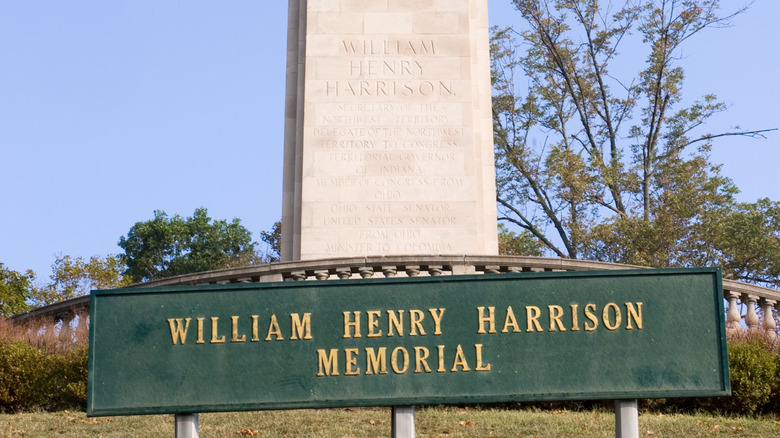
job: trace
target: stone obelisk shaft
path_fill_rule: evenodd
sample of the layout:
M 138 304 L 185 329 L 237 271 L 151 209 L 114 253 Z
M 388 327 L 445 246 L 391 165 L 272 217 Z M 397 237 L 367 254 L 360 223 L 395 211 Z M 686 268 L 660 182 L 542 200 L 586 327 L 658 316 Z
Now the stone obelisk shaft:
M 454 254 L 497 254 L 497 243 L 487 10 L 487 0 L 290 0 L 289 24 L 282 257 L 286 260 L 375 255 Z

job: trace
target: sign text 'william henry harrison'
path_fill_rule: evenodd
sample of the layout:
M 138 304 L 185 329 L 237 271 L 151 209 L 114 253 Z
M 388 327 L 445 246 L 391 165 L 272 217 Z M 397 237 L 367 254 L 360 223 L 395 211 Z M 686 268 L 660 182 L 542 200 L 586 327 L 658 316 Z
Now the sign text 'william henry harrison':
M 394 405 L 535 400 L 598 399 L 720 395 L 729 393 L 720 275 L 717 270 L 654 270 L 578 273 L 552 273 L 229 285 L 175 288 L 143 288 L 92 292 L 88 414 L 93 415 L 147 414 L 317 407 Z

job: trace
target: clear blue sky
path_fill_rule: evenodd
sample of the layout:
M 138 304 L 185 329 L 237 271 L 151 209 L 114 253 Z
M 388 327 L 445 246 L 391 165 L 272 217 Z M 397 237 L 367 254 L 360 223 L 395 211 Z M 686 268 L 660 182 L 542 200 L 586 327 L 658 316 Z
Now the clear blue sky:
M 240 218 L 256 239 L 281 216 L 283 125 L 287 0 L 176 1 L 142 0 L 115 2 L 92 0 L 0 0 L 0 261 L 13 270 L 35 269 L 39 279 L 46 280 L 56 253 L 87 257 L 119 253 L 118 240 L 136 222 L 152 218 L 155 209 L 189 217 L 196 207 L 206 207 L 214 219 Z M 683 54 L 687 77 L 684 92 L 690 100 L 711 91 L 731 106 L 729 111 L 713 118 L 706 132 L 726 132 L 734 125 L 749 129 L 780 127 L 780 30 L 780 1 L 757 0 L 747 13 L 735 19 L 731 28 L 708 30 L 689 44 Z M 780 201 L 780 134 L 774 133 L 766 140 L 728 139 L 715 143 L 712 160 L 724 164 L 723 172 L 737 183 L 746 202 L 765 196 Z M 509 24 L 517 18 L 509 0 L 489 0 L 492 24 Z M 743 2 L 723 0 L 728 8 Z

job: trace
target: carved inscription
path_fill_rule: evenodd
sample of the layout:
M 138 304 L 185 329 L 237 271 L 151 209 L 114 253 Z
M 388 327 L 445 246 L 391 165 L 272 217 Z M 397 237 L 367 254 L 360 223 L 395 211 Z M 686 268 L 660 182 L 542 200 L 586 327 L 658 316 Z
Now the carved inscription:
M 312 212 L 303 214 L 302 239 L 310 249 L 301 249 L 304 256 L 322 257 L 356 254 L 468 253 L 473 248 L 460 246 L 464 235 L 474 229 L 476 205 L 476 178 L 472 169 L 474 152 L 471 90 L 467 72 L 468 39 L 446 34 L 434 34 L 418 37 L 381 38 L 344 35 L 329 40 L 331 55 L 318 57 L 316 63 L 319 74 L 307 87 L 308 118 L 304 131 L 310 164 L 304 167 L 304 190 Z

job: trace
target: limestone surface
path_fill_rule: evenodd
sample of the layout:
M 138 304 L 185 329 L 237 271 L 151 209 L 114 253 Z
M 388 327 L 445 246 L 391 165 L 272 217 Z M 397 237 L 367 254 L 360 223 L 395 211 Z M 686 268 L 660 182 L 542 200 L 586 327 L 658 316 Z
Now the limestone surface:
M 283 260 L 300 260 L 349 256 L 416 254 L 497 254 L 494 162 L 493 157 L 487 11 L 487 0 L 290 0 L 289 20 L 283 228 Z

